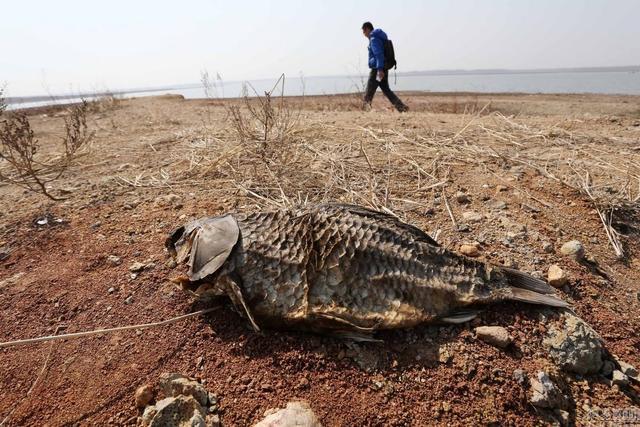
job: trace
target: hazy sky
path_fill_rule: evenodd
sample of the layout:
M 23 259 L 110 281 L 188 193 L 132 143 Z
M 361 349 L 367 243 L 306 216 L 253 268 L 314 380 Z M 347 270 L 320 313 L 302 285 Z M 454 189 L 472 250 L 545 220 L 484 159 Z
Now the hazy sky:
M 386 31 L 394 42 L 399 71 L 442 69 L 509 68 L 640 65 L 640 0 L 389 0 L 343 1 L 143 0 L 78 1 L 74 0 L 19 0 L 1 4 L 0 83 L 5 82 L 10 96 L 110 88 L 115 89 L 199 82 L 201 69 L 220 73 L 226 81 L 274 77 L 284 72 L 291 76 L 308 75 L 352 74 L 366 70 L 366 40 L 359 30 L 363 21 L 369 20 Z

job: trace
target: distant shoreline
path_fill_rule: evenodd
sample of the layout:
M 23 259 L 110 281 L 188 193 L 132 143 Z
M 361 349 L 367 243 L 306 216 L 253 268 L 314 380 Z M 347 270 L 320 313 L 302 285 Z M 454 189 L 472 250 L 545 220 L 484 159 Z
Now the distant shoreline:
M 537 74 L 582 73 L 640 73 L 640 65 L 636 66 L 592 67 L 557 68 L 525 69 L 505 69 L 435 70 L 397 72 L 397 76 L 402 77 L 427 76 L 452 76 L 475 75 L 504 75 Z M 134 88 L 97 92 L 85 92 L 77 94 L 68 94 L 20 96 L 8 97 L 4 99 L 8 104 L 17 104 L 48 101 L 53 102 L 66 99 L 95 98 L 109 96 L 121 96 L 133 93 L 142 93 L 186 89 L 200 87 L 202 83 L 191 83 L 187 84 L 177 84 L 158 87 Z M 359 75 L 330 75 L 328 76 L 307 76 L 303 78 L 324 79 L 347 78 L 359 78 Z M 223 85 L 242 83 L 241 79 L 231 81 L 223 81 Z M 273 80 L 266 78 L 249 80 L 255 82 Z

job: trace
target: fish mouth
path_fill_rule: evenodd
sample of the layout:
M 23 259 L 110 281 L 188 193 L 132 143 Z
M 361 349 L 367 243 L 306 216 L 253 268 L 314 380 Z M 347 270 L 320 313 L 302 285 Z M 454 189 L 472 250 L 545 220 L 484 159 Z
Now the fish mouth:
M 165 241 L 165 246 L 170 254 L 177 264 L 183 264 L 190 256 L 194 238 L 200 225 L 201 225 L 199 221 L 193 221 L 174 230 Z
M 191 281 L 187 275 L 183 274 L 171 279 L 172 282 L 180 286 L 182 290 L 196 297 L 215 296 L 220 296 L 224 294 L 217 288 L 215 283 L 208 280 Z

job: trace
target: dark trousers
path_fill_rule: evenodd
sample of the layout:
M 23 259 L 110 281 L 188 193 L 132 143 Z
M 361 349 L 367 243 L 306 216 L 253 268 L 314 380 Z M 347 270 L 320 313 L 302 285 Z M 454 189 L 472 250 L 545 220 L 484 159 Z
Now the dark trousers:
M 377 70 L 371 69 L 367 83 L 364 101 L 366 104 L 370 104 L 378 87 L 380 87 L 384 95 L 385 95 L 398 111 L 406 111 L 407 107 L 402 102 L 389 87 L 388 71 L 385 71 L 385 76 L 379 83 L 376 78 L 377 74 Z

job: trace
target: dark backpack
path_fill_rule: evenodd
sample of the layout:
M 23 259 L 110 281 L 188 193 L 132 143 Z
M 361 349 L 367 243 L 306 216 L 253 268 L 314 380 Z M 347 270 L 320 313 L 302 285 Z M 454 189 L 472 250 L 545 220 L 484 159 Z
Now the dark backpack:
M 395 54 L 393 44 L 391 40 L 387 39 L 384 43 L 384 67 L 386 71 L 392 68 L 396 68 L 397 64 L 395 57 Z

